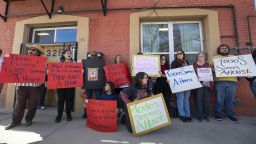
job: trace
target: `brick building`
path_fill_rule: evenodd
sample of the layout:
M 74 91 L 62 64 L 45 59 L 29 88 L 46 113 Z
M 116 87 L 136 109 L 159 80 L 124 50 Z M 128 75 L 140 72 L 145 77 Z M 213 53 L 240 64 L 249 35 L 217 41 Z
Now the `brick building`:
M 202 50 L 208 52 L 211 58 L 216 52 L 216 47 L 220 44 L 227 44 L 234 48 L 240 48 L 240 53 L 247 53 L 250 51 L 243 48 L 256 47 L 256 11 L 254 0 L 148 0 L 63 0 L 59 1 L 49 0 L 0 0 L 0 11 L 1 15 L 0 26 L 0 48 L 6 53 L 20 53 L 23 44 L 28 43 L 39 43 L 45 48 L 46 54 L 52 61 L 56 60 L 60 51 L 66 44 L 77 50 L 77 60 L 85 59 L 87 51 L 98 51 L 103 52 L 105 56 L 106 64 L 112 63 L 112 58 L 117 54 L 121 54 L 127 63 L 130 63 L 130 55 L 140 52 L 148 54 L 165 54 L 172 60 L 177 50 L 181 48 L 187 52 L 189 60 L 193 61 L 197 53 Z M 236 99 L 237 105 L 234 106 L 237 114 L 245 116 L 256 115 L 256 101 L 251 92 L 246 80 L 240 78 Z M 14 97 L 14 88 L 13 84 L 7 84 L 0 96 L 0 107 L 12 108 Z M 80 89 L 76 89 L 75 110 L 82 110 L 82 102 L 79 97 L 80 93 Z M 54 105 L 55 99 L 46 99 L 48 105 Z M 213 98 L 212 106 L 214 103 L 214 95 Z M 55 93 L 50 91 L 48 94 Z

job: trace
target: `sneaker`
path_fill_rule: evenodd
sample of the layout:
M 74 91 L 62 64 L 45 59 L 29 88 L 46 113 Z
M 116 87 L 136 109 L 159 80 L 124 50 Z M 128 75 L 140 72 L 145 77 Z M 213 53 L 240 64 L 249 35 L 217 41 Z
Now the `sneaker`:
M 5 130 L 8 130 L 13 128 L 21 124 L 19 123 L 15 123 L 13 122 L 11 123 L 5 127 Z
M 186 119 L 188 122 L 192 122 L 193 121 L 191 117 L 186 117 Z
M 32 125 L 32 121 L 26 121 L 25 126 L 31 126 Z
M 218 121 L 222 121 L 224 119 L 220 116 L 216 116 L 215 119 Z
M 45 110 L 45 107 L 43 106 L 40 107 L 41 110 Z
M 200 123 L 203 119 L 201 117 L 198 117 L 197 119 Z
M 235 122 L 238 121 L 237 118 L 236 118 L 233 116 L 228 116 L 226 117 L 230 119 L 230 120 Z

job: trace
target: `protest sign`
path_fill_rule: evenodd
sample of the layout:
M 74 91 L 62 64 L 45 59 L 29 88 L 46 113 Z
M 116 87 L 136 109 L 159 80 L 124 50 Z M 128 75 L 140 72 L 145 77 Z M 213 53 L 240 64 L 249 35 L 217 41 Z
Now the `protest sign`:
M 139 72 L 144 72 L 148 74 L 149 76 L 156 77 L 154 76 L 158 77 L 160 76 L 159 72 L 161 68 L 160 63 L 160 56 L 158 55 L 133 55 L 132 58 L 132 76 L 134 76 Z
M 106 75 L 106 79 L 108 82 L 112 82 L 114 84 L 115 88 L 117 88 L 124 85 L 128 85 L 132 82 L 127 65 L 123 63 L 118 63 L 120 64 L 112 64 L 104 67 L 105 75 Z
M 8 54 L 4 55 L 4 61 L 0 74 L 0 82 L 7 83 L 36 83 L 40 84 L 45 82 L 46 70 L 46 64 L 47 58 L 42 56 L 33 56 L 25 55 L 11 54 Z
M 212 69 L 210 68 L 197 68 L 197 72 L 199 81 L 213 81 Z
M 104 68 L 105 63 L 104 59 L 84 59 L 82 60 L 84 71 L 84 85 L 86 88 L 87 89 L 102 89 L 104 87 L 105 83 L 105 76 L 103 66 Z
M 48 63 L 48 89 L 62 88 L 66 88 L 79 87 L 83 86 L 83 75 L 82 71 L 83 67 L 82 63 Z
M 216 77 L 234 77 L 252 76 L 256 76 L 256 67 L 253 59 L 251 54 L 249 54 L 245 55 L 233 56 L 217 58 L 213 60 L 215 69 Z
M 195 89 L 201 87 L 202 87 L 201 83 L 199 82 L 196 74 L 192 65 L 188 66 L 187 66 L 179 68 L 167 70 L 165 72 L 167 79 L 170 80 L 170 86 L 173 93 L 175 93 L 188 90 Z
M 117 115 L 116 111 L 117 107 L 117 103 L 116 101 L 106 100 L 97 100 L 89 99 L 87 105 L 86 103 L 87 119 L 87 127 L 88 127 L 97 131 L 104 132 L 113 132 L 117 131 Z
M 135 135 L 142 135 L 150 132 L 164 127 L 171 124 L 170 118 L 168 113 L 164 99 L 162 94 L 157 94 L 159 95 L 151 96 L 151 97 L 136 101 L 127 104 L 128 111 L 133 133 Z

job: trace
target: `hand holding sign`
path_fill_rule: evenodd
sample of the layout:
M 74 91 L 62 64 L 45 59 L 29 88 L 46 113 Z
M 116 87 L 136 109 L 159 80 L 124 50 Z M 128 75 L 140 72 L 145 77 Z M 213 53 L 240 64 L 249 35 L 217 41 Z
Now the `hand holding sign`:
M 217 58 L 213 60 L 215 69 L 216 77 L 228 77 L 247 76 L 256 76 L 256 67 L 253 59 L 251 54 L 246 54 L 248 55 L 244 55 L 225 57 Z
M 170 80 L 170 86 L 173 93 L 175 93 L 179 92 L 193 89 L 197 88 L 202 87 L 201 83 L 199 82 L 195 72 L 193 66 L 189 65 L 191 66 L 187 66 L 179 68 L 167 70 L 165 72 L 167 79 Z
M 38 83 L 40 84 L 45 82 L 46 68 L 46 62 L 47 58 L 45 57 L 33 56 L 23 55 L 11 54 L 7 54 L 9 55 L 5 55 L 4 60 L 0 74 L 0 80 L 1 82 L 12 83 Z
M 167 110 L 165 102 L 161 93 L 157 95 L 151 97 L 129 103 L 127 105 L 128 110 L 133 133 L 135 135 L 140 135 L 156 130 L 171 124 L 170 118 L 168 113 Z

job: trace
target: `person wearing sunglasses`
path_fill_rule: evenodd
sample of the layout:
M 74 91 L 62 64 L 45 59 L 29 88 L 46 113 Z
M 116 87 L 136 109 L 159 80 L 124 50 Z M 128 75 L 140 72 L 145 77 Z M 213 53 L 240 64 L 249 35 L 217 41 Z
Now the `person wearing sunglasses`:
M 176 94 L 177 104 L 180 121 L 181 119 L 184 122 L 192 122 L 192 118 L 190 116 L 190 103 L 189 105 L 190 90 L 185 90 L 187 91 L 177 92 Z M 174 61 L 171 64 L 171 69 L 179 68 L 181 67 L 188 66 L 189 64 L 187 60 L 186 61 L 186 56 L 184 51 L 180 50 L 176 52 L 178 53 L 177 54 Z

